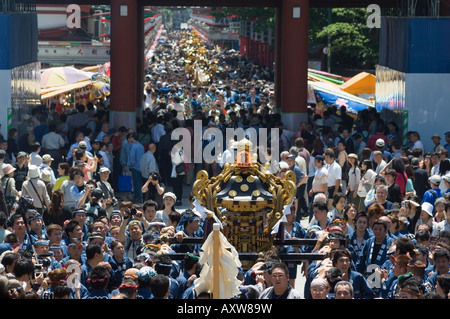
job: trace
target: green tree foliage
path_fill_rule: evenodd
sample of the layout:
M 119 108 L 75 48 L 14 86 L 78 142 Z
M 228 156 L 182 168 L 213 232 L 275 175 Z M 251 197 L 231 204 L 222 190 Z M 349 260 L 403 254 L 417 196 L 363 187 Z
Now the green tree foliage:
M 328 25 L 328 18 L 327 9 L 315 9 L 310 16 L 313 28 L 310 29 L 310 42 L 327 44 L 328 36 L 331 36 L 331 45 L 332 67 L 347 68 L 366 68 L 373 69 L 378 62 L 379 46 L 379 33 L 377 29 L 372 29 L 368 27 L 366 22 L 368 14 L 364 8 L 332 8 L 331 23 Z M 314 20 L 317 15 L 319 21 Z
M 212 7 L 212 15 L 218 19 L 223 18 L 234 15 L 238 16 L 242 20 L 251 20 L 255 21 L 254 28 L 255 32 L 261 32 L 265 31 L 269 28 L 275 28 L 276 15 L 275 8 L 271 7 Z
M 329 24 L 328 8 L 310 8 L 309 25 L 309 42 L 311 45 L 318 44 L 327 45 L 328 36 L 331 35 L 331 57 L 332 67 L 358 69 L 363 68 L 374 69 L 378 62 L 379 48 L 379 34 L 378 29 L 371 29 L 367 26 L 366 21 L 369 14 L 365 8 L 331 8 L 331 23 Z M 251 20 L 255 21 L 254 27 L 256 32 L 265 31 L 268 27 L 275 28 L 276 18 L 276 9 L 272 7 L 214 7 L 212 11 L 212 15 L 219 19 L 225 17 L 233 15 L 239 16 L 241 20 Z

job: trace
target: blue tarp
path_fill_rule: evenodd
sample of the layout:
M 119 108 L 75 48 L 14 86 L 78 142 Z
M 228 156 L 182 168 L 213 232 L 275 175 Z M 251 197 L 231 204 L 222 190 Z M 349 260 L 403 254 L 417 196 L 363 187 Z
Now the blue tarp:
M 6 70 L 38 61 L 38 36 L 37 13 L 13 13 L 11 14 L 0 14 L 0 69 Z
M 381 23 L 380 36 L 379 64 L 394 70 L 407 73 L 450 73 L 450 18 L 446 17 L 433 18 L 431 17 L 382 17 Z
M 340 106 L 346 106 L 347 113 L 355 115 L 360 111 L 366 109 L 370 107 L 374 107 L 374 105 L 368 101 L 367 102 L 361 99 L 355 98 L 357 97 L 353 98 L 346 94 L 341 94 L 340 92 L 336 92 L 316 89 L 314 91 L 316 99 L 324 104 L 324 105 L 329 104 L 337 105 L 339 109 Z

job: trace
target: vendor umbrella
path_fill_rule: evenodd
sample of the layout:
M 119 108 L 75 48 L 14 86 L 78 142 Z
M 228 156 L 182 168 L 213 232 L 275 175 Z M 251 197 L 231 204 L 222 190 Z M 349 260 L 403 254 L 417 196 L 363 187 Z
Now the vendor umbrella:
M 41 74 L 40 79 L 40 85 L 42 89 L 51 88 L 55 88 L 64 86 L 69 84 L 73 84 L 82 81 L 88 80 L 92 77 L 93 73 L 79 70 L 73 67 L 67 67 L 55 67 L 44 70 Z

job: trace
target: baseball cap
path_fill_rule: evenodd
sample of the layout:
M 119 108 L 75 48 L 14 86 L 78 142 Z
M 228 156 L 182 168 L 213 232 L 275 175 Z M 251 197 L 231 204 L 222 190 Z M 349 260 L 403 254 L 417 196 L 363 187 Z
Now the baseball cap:
M 42 158 L 43 162 L 47 162 L 52 161 L 55 159 L 50 156 L 52 155 L 46 154 L 42 156 Z
M 22 151 L 18 153 L 17 158 L 22 157 L 26 157 L 27 155 L 27 153 Z
M 316 155 L 314 158 L 321 161 L 324 161 L 324 156 L 320 155 Z
M 441 180 L 441 177 L 438 175 L 432 175 L 429 179 L 430 182 L 434 184 L 440 184 Z
M 376 140 L 376 146 L 383 146 L 385 145 L 385 141 L 381 138 L 380 138 Z
M 101 189 L 97 188 L 96 188 L 92 190 L 91 196 L 97 198 L 97 199 L 99 198 L 103 198 L 103 191 Z
M 448 174 L 447 174 L 444 176 L 443 177 L 444 180 L 450 183 L 450 173 Z
M 86 149 L 87 147 L 87 143 L 84 141 L 80 141 L 78 146 L 80 147 L 78 148 Z

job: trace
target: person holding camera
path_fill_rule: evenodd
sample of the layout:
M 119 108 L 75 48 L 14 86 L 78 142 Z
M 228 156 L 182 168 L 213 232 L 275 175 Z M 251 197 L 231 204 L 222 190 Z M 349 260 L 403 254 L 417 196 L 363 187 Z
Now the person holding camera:
M 165 192 L 165 186 L 161 181 L 161 176 L 158 172 L 154 171 L 152 171 L 149 175 L 148 179 L 142 187 L 142 192 L 144 195 L 144 201 L 151 200 L 155 201 L 158 205 L 158 207 L 162 207 L 164 203 L 163 200 L 163 196 Z
M 44 273 L 44 277 L 46 277 L 48 272 L 54 269 L 62 268 L 61 264 L 57 260 L 53 258 L 53 252 L 50 251 L 49 240 L 45 239 L 39 239 L 34 242 L 34 248 L 37 259 L 35 265 L 35 269 L 39 269 L 40 271 Z
M 143 218 L 143 214 L 132 207 L 133 208 L 125 208 L 124 212 L 122 213 L 123 217 L 123 221 L 121 224 L 119 232 L 119 240 L 124 246 L 124 256 L 134 260 L 141 248 L 144 244 L 143 237 L 143 228 L 141 219 Z
M 114 189 L 113 189 L 111 185 L 108 181 L 110 174 L 110 170 L 106 167 L 101 167 L 99 173 L 100 179 L 97 183 L 97 188 L 99 188 L 103 193 L 103 201 L 105 204 L 105 208 L 107 212 L 108 216 L 113 212 L 114 208 L 118 203 L 118 201 L 115 197 Z

